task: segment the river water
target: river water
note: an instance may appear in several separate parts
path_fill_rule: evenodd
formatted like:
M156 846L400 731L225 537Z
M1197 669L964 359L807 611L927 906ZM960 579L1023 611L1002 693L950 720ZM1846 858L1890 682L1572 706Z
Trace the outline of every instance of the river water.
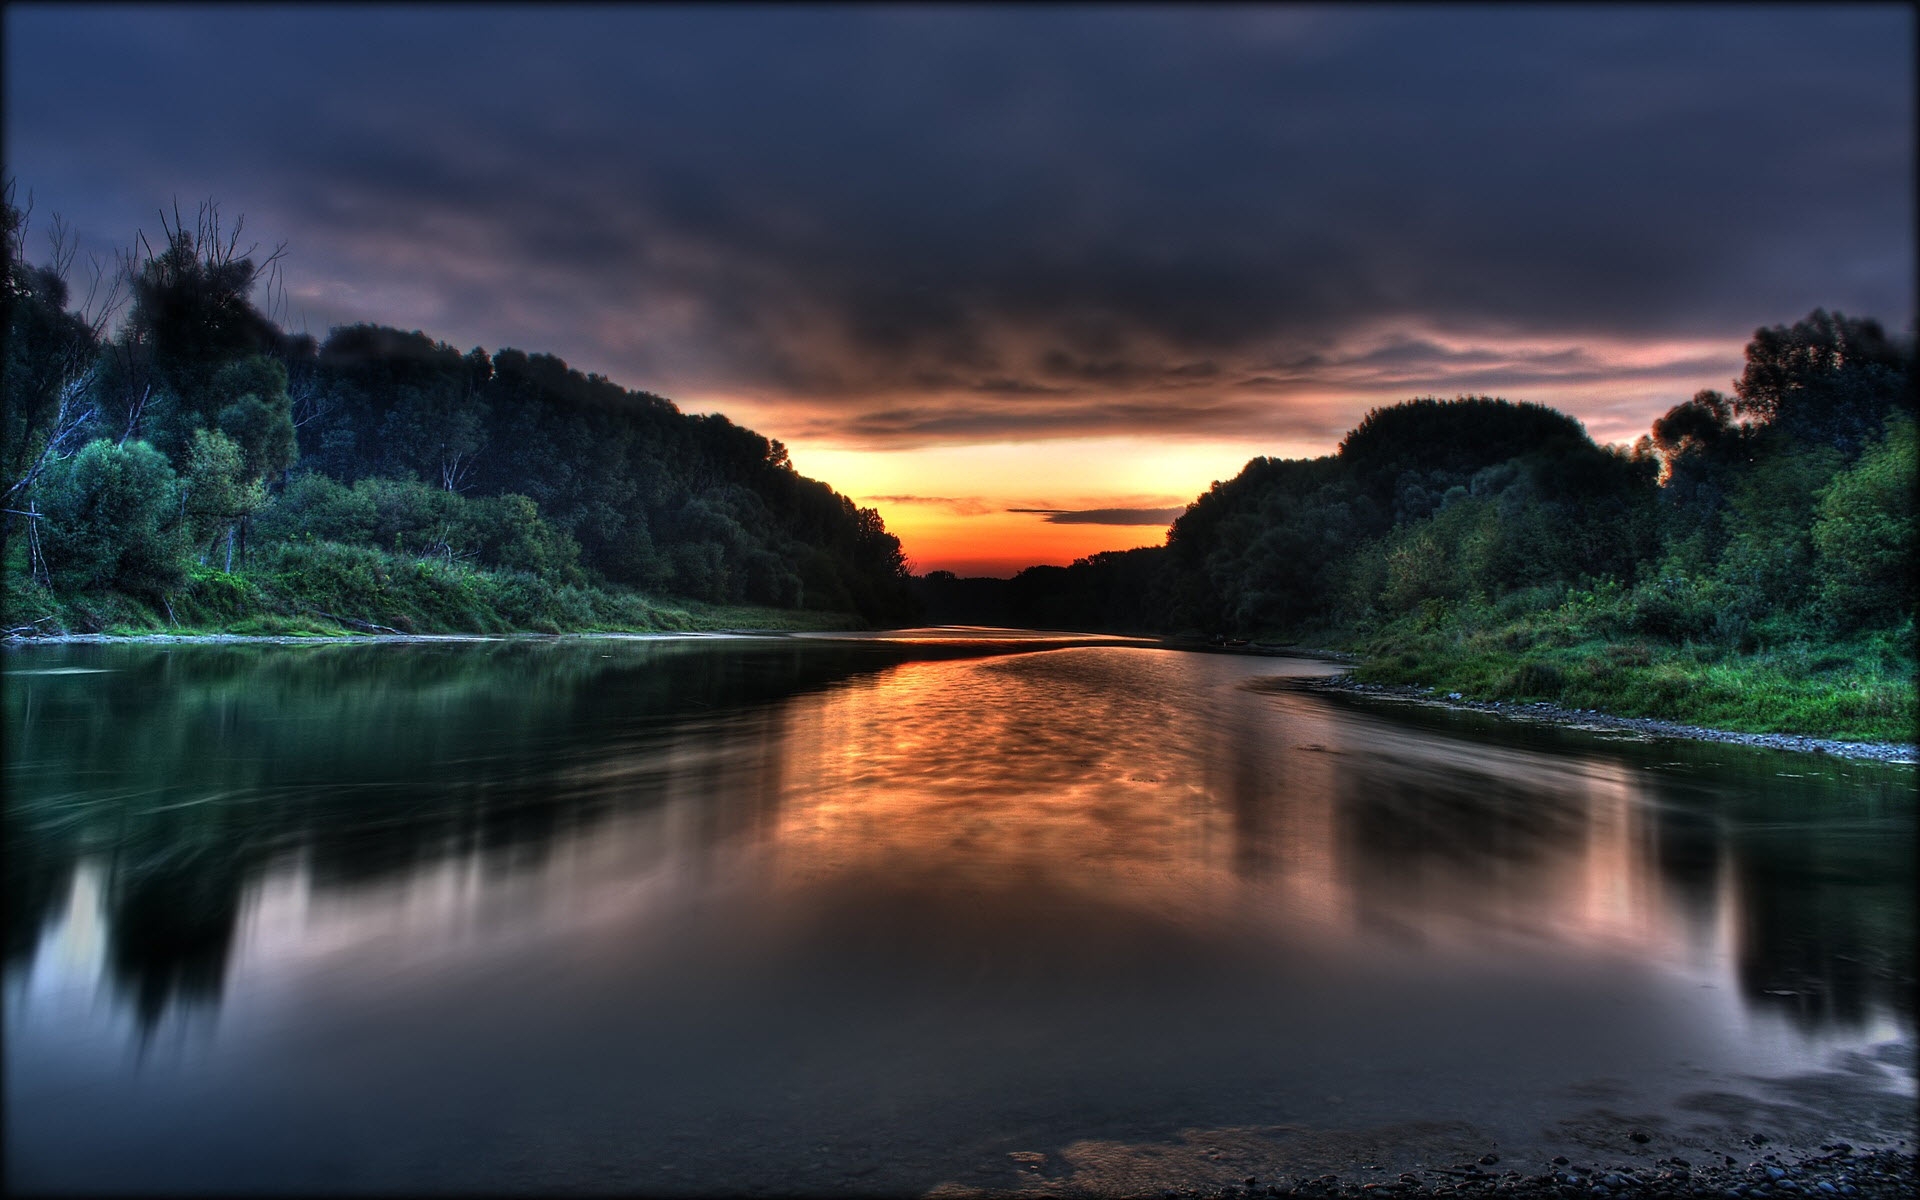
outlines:
M1490 1152L1525 1170L1557 1152L1596 1159L1751 1153L1844 1136L1859 1146L1913 1139L1915 768L1732 746L1639 740L1305 692L1290 684L1327 663L1168 650L1143 643L945 631L887 637L568 639L394 645L30 647L5 656L5 1168L12 1190L852 1192L1131 1190L1336 1171L1367 1178Z

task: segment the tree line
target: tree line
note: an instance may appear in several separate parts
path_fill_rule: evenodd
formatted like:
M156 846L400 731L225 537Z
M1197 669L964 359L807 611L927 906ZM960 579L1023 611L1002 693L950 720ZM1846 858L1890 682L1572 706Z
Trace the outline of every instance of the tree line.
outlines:
M1669 411L1632 448L1597 446L1575 418L1540 405L1481 396L1416 400L1371 411L1331 455L1313 459L1259 458L1191 503L1158 547L1099 554L1065 567L1033 567L1006 581L960 579L939 571L917 582L932 620L1338 642L1384 627L1478 609L1491 621L1579 601L1604 612L1610 633L1674 642L1711 641L1746 651L1789 640L1912 630L1915 461L1914 338L1891 336L1875 321L1817 310L1801 321L1756 331L1731 395L1707 389Z
M784 447L719 415L687 415L666 399L575 370L551 354L457 349L423 334L364 324L334 328L323 341L283 330L255 299L276 284L280 252L262 255L208 203L190 220L164 216L158 249L139 238L78 297L71 294L73 241L56 218L48 261L29 263L24 245L29 213L5 203L7 331L3 462L9 571L57 594L119 593L166 605L212 572L367 564L370 553L580 587L613 585L704 601L855 613L870 623L898 623L914 611L903 554L877 513L794 471Z

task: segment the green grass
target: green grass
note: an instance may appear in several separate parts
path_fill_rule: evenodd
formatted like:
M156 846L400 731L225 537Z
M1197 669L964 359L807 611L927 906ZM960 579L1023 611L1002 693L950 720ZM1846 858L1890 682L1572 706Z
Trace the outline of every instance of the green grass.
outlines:
M135 597L117 593L61 594L35 583L13 562L6 573L4 626L48 633L102 633L119 636L220 634L297 637L379 633L464 634L853 629L861 624L852 614L704 603L680 598L659 598L619 586L559 582L526 572L489 570L417 559L380 550L327 543L302 543L262 550L246 568L230 573L211 566L192 565L181 587L161 596Z
M1427 686L1482 701L1543 702L1628 716L1652 717L1741 732L1798 734L1856 740L1913 741L1917 719L1911 629L1835 641L1801 637L1746 652L1719 643L1673 643L1647 637L1599 637L1559 609L1501 619L1483 610L1462 610L1449 619L1432 614L1398 621L1356 641L1363 657L1353 674L1365 682Z

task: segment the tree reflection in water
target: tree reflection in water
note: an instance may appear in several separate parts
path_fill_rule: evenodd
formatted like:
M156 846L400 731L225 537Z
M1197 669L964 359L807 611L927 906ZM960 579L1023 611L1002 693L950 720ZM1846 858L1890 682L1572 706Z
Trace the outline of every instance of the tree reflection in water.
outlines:
M710 1093L716 1115L795 1086L779 1063L807 1064L808 1086L914 1110L976 1070L1027 1071L1019 1087L1036 1122L1084 1111L1094 1075L1114 1112L1177 1111L1196 1121L1296 1101L1271 1080L1242 1095L1222 1081L1235 1070L1311 1079L1315 1061L1394 1053L1435 1079L1465 1069L1406 1041L1452 1012L1537 1012L1548 1044L1565 1044L1554 1007L1586 972L1677 972L1684 1011L1617 1019L1719 1020L1684 988L1721 985L1812 1039L1912 1026L1912 769L1717 746L1624 743L1419 709L1386 712L1261 681L1312 664L1123 647L782 639L222 648L74 647L13 655L5 683L9 771L5 856L9 1035L94 1021L86 1005L31 1007L55 977L106 989L139 1045L173 1012L211 1018L238 1004L256 1038L264 1020L373 1022L500 1084L516 1073L433 1013L455 1013L494 1040L524 1035L587 1072L562 1090L582 1104L620 1079L654 1078L660 1104ZM422 1066L404 1078L430 1112L436 1076ZM655 1101L629 1089L596 1100L610 1113ZM1075 1035L1039 1038L1070 1012ZM574 1026L595 1052L553 1040ZM1487 1037L1524 1040L1489 1016ZM1411 1095L1386 1073L1379 1096Z

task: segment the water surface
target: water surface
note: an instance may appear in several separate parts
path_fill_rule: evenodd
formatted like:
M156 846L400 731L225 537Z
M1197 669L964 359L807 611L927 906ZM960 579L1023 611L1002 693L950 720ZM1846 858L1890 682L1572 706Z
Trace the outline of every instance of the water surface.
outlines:
M503 641L421 646L81 646L13 651L6 660L5 1170L18 1190L481 1190L906 1192L1057 1185L1130 1188L1189 1172L1303 1169L1316 1152L1389 1172L1398 1152L1495 1148L1519 1166L1558 1150L1704 1154L1763 1131L1778 1143L1912 1138L1913 768L1718 745L1628 740L1347 702L1287 687L1325 664L975 632L860 638Z

